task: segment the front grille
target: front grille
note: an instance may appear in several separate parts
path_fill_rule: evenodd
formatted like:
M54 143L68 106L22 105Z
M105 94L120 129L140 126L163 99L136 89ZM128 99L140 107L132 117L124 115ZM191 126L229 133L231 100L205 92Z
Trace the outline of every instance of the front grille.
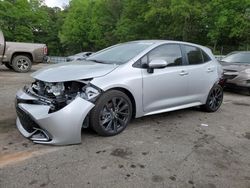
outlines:
M224 72L228 72L237 73L239 71L236 70L224 69Z
M233 79L238 76L238 71L236 70L224 69L224 71L223 75L224 79Z
M224 77L223 75L224 79L233 79L238 76L236 75L225 75L224 73Z
M16 108L17 116L18 116L23 127L27 132L32 133L34 130L34 128L39 128L39 126L28 114L17 105Z

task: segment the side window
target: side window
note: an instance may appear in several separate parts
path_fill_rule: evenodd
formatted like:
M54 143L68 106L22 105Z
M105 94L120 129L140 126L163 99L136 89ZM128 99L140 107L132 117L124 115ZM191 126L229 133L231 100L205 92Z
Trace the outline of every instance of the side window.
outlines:
M168 62L169 64L169 66L177 66L182 65L182 55L180 47L180 45L176 44L166 44L168 45L163 45L158 47L154 49L150 52L149 52L148 56L148 60L149 62L153 60L154 59L162 59Z
M143 68L147 67L148 61L148 57L146 54L145 56L141 58L141 67Z
M211 60L211 58L203 51L202 50L203 59L204 63L205 63Z
M185 52L186 52L189 64L190 65L202 64L203 63L203 59L202 54L200 49L196 47L185 45L184 46Z

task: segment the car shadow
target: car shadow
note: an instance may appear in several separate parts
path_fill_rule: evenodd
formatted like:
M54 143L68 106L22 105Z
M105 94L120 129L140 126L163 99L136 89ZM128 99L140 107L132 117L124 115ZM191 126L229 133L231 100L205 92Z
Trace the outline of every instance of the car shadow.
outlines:
M246 89L242 89L236 88L238 89L228 88L224 88L224 91L227 92L235 94L243 95L248 96L250 96L250 90Z
M18 72L16 72L13 70L11 70L7 68L0 68L0 72L4 73L13 74L18 74ZM30 74L36 71L37 71L37 69L33 69L33 67L29 72L25 73L19 73L22 74Z

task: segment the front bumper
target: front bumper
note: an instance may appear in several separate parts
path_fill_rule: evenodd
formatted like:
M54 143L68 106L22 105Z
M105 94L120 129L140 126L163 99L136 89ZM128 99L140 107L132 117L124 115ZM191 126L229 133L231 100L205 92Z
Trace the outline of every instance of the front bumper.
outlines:
M34 142L44 144L63 145L76 144L81 143L81 131L84 120L89 112L94 106L94 104L85 100L80 97L78 97L73 101L63 108L58 111L49 114L50 107L51 106L39 103L39 99L35 97L28 94L22 90L19 90L16 96L16 106L17 116L16 125L18 129L24 137L28 138Z
M236 72L230 73L232 72L226 72L224 73L224 77L226 80L226 86L231 85L233 85L239 87L246 88L250 88L250 77L249 75Z

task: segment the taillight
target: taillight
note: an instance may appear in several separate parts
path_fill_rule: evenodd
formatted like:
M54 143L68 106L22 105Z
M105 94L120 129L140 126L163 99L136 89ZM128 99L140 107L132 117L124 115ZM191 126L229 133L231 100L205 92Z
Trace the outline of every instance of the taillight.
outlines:
M45 55L47 55L48 49L46 45L43 49L44 56Z

